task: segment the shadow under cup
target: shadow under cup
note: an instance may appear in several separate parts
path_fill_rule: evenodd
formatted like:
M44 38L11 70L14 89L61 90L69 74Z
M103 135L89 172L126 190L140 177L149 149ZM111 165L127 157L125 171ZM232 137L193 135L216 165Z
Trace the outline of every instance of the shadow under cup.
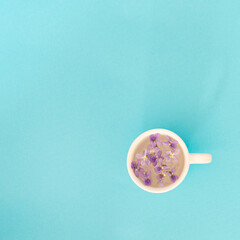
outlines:
M161 129L153 129L145 132L135 139L130 148L128 153L127 162L127 166L129 174L132 179L138 186L146 191L156 193L160 193L165 192L171 190L177 186L182 182L186 175L188 171L189 167L189 153L187 148L185 144L181 138L177 135L169 130ZM155 134L159 137L154 141L150 141L150 136L156 135ZM157 160L155 161L155 157L151 156L156 156ZM178 144L170 144L173 142ZM161 151L161 154L158 152ZM152 183L149 185L148 183Z

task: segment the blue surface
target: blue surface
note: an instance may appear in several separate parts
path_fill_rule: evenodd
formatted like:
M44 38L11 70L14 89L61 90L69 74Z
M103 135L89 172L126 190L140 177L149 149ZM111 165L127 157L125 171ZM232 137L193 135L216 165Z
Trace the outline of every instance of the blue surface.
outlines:
M240 26L240 1L138 1L0 1L0 8L0 200L0 240L40 240L84 239L91 240L156 239L163 238L168 240L185 239L201 240L206 239L230 240L240 239L239 223L240 219L239 193L240 185L239 177L240 165L239 155L240 87ZM189 147L190 152L208 152L213 154L213 163L209 165L192 165L185 180L177 189L165 194L151 194L143 191L131 181L126 168L126 156L130 145L137 135L152 128L166 128L179 134Z

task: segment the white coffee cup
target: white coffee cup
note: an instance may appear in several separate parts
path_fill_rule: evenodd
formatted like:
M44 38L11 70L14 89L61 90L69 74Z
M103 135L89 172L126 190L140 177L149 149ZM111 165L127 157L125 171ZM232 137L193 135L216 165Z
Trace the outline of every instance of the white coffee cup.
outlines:
M136 138L130 147L127 157L127 166L128 172L134 183L144 190L149 192L156 193L161 193L169 191L175 188L176 187L183 181L187 174L189 169L189 165L192 164L200 164L209 163L213 160L211 154L204 154L194 153L190 154L186 145L182 139L176 134L168 130L164 129L153 129L143 133ZM184 158L183 159L184 163L183 165L183 169L177 181L167 186L159 187L155 187L147 186L142 183L139 178L136 177L132 169L131 168L131 162L134 160L135 156L135 151L136 149L142 141L144 139L145 139L151 135L158 133L162 135L167 135L174 139L178 141L179 144L183 151Z

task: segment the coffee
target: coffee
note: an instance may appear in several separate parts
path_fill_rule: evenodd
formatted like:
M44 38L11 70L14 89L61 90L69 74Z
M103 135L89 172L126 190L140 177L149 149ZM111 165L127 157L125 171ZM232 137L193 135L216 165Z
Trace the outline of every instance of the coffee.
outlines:
M131 163L131 167L135 175L144 185L158 188L167 186L177 181L183 169L184 160L184 156L183 151L178 142L174 139L166 135L156 133L142 140L136 149L134 155L135 157Z

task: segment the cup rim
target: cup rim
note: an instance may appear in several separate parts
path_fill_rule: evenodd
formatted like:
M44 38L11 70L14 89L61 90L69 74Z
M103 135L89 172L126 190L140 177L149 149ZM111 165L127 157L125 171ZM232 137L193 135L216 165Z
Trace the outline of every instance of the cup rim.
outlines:
M127 157L127 169L130 176L134 183L139 187L146 191L153 193L163 193L171 190L177 187L183 181L187 174L189 169L189 152L187 147L183 140L176 134L173 132L169 130L165 129L152 129L147 131L146 131L141 134L134 140L129 149ZM165 187L158 188L149 186L145 186L135 175L131 168L131 163L134 156L134 152L139 143L145 138L152 134L156 134L154 133L159 133L163 135L167 135L177 140L179 143L183 151L184 157L184 166L181 174L177 180L177 181Z

